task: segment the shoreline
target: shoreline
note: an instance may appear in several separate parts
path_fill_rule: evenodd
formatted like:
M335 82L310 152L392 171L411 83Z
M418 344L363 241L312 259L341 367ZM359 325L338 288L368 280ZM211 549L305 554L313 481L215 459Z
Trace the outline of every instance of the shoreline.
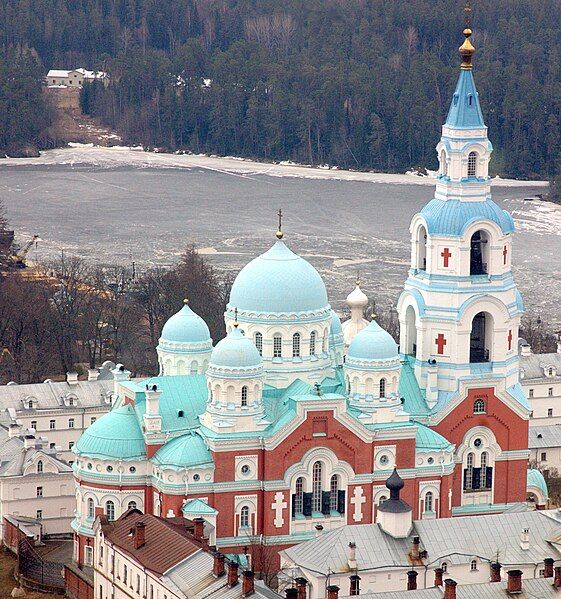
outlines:
M334 167L316 167L298 164L287 161L276 163L260 162L245 158L187 154L173 154L145 151L140 147L111 146L107 147L73 143L68 147L43 151L38 158L8 158L0 159L0 167L27 166L96 166L100 168L115 168L119 167L188 169L197 168L209 170L228 175L249 178L256 176L303 178L320 180L351 181L377 183L434 186L437 179L433 173L423 177L413 173L381 173L345 170ZM526 187L545 188L550 184L546 181L531 181L511 179L504 179L496 177L491 180L492 187Z

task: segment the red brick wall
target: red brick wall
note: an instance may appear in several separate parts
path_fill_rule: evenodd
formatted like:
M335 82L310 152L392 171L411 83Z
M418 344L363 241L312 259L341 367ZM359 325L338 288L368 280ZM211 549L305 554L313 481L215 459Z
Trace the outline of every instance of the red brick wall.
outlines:
M81 577L66 566L64 568L64 575L66 587L66 596L72 599L94 599L94 591L93 586L87 582Z

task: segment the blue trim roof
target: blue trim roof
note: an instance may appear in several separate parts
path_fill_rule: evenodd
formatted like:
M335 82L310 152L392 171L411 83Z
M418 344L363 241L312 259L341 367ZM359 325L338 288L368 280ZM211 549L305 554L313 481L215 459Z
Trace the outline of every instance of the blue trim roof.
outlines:
M429 235L462 236L465 230L470 224L480 221L490 221L496 223L501 229L504 234L514 233L515 228L513 218L509 213L502 209L491 199L480 201L469 202L457 200L442 200L434 198L423 207L420 213L427 225L427 231Z
M534 487L540 489L544 495L545 499L549 498L547 484L543 475L539 470L535 469L529 469L527 472L527 488Z
M446 121L445 125L453 128L466 129L483 128L485 125L476 88L472 70L461 70Z

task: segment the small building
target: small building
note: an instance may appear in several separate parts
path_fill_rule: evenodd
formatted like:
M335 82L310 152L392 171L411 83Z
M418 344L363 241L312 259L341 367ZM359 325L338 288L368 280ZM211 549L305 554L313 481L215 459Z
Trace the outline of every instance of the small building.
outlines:
M87 82L92 82L96 80L103 82L105 85L108 81L108 77L107 73L100 71L92 71L81 68L73 70L55 69L50 69L46 77L46 84L50 87L57 87L61 86L78 88Z

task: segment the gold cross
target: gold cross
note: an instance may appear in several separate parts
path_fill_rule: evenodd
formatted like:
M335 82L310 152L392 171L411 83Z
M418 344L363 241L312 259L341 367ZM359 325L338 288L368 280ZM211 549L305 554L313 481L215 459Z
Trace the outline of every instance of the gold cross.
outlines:
M282 213L282 209L279 208L277 215L278 215L278 230L276 234L276 236L279 240L283 238L282 225L282 218L283 214Z

